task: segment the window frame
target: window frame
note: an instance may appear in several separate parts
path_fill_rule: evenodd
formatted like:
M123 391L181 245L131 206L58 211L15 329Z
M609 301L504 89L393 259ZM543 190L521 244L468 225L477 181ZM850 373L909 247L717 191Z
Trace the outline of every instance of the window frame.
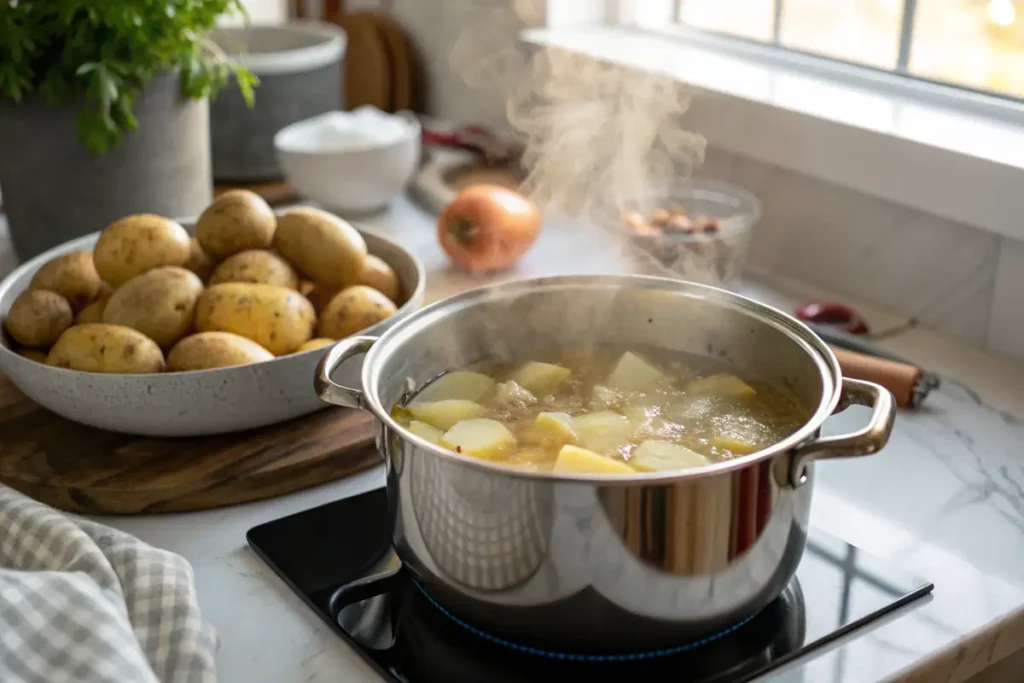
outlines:
M1010 123L1019 124L1024 98L1007 93L977 88L915 74L909 70L918 0L903 0L903 15L900 28L897 64L891 69L880 68L813 53L782 44L780 40L781 23L786 0L774 0L772 38L770 42L730 35L689 25L681 20L681 2L677 0L610 0L614 8L609 13L609 23L679 37L717 51L738 54L792 68L817 76L864 88L931 102L940 106L982 116L994 116Z
M690 127L701 132L718 149L829 182L868 195L1006 237L1024 242L1024 196L1018 190L1024 183L1024 148L1017 144L1024 136L1024 103L873 69L671 24L673 0L546 0L549 12L544 26L525 30L519 36L530 49L563 49L642 71L661 73L691 86L695 95L687 115ZM778 84L794 85L825 101L854 101L855 109L804 107L778 92ZM923 129L912 123L925 111L930 119ZM1008 135L1004 144L995 141L1004 130ZM977 129L985 129L987 134L975 138ZM692 69L695 62L703 65L698 73Z
M909 73L910 55L912 47L917 4L917 0L902 0L902 9L897 58L896 63L891 71L897 73ZM781 43L781 28L787 0L772 0L773 10L773 22L771 34L771 41L764 44L785 50L795 50ZM682 5L687 0L675 0L675 23L686 25L681 16Z

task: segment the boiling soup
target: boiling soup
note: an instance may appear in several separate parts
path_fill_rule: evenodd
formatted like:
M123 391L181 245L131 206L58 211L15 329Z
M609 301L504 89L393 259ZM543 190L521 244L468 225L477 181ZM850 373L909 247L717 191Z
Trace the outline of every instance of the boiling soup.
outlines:
M533 360L516 365L487 363L445 373L428 384L405 404L394 408L393 416L410 431L424 439L467 456L533 471L611 475L674 471L706 465L759 451L789 436L805 423L809 415L787 391L769 383L716 368L709 359L662 360L653 355L631 351L615 353L597 351L576 359Z

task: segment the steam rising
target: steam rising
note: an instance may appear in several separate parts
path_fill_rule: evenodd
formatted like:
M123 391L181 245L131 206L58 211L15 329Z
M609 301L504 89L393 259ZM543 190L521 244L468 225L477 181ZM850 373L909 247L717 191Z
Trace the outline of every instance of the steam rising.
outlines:
M504 95L509 121L525 145L524 164L529 173L522 189L545 211L577 215L618 213L624 208L643 203L653 193L669 189L703 160L705 140L683 127L682 116L690 104L690 91L673 78L607 63L590 56L549 47L523 48L514 37L526 25L538 25L543 14L540 0L468 0L466 27L451 51L451 66L471 88Z
M663 198L704 159L705 139L685 129L682 119L690 103L690 91L673 78L607 63L586 55L550 47L524 46L517 37L521 29L542 25L545 0L451 0L445 5L446 19L464 27L450 54L450 66L469 87L483 95L504 100L507 117L524 149L523 165L529 174L521 189L547 214L592 218L594 228L604 228L607 249L631 249L618 216L627 208L652 208L649 203ZM569 304L564 293L548 290L540 297L514 293L484 293L468 316L431 339L432 367L464 367L468 359L514 361L546 344L563 351L569 339L574 351L586 356L601 339L596 330L614 330L635 307L635 298L626 290L605 290L590 297L577 297Z

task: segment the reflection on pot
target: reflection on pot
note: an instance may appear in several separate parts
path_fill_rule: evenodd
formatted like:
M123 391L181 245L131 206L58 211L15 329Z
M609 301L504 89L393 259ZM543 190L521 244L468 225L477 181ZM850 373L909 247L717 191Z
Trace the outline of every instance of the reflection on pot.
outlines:
M533 575L546 557L552 518L551 488L539 488L525 481L503 480L432 457L414 457L409 460L413 511L427 551L446 577L470 588L487 591L502 590L521 584Z

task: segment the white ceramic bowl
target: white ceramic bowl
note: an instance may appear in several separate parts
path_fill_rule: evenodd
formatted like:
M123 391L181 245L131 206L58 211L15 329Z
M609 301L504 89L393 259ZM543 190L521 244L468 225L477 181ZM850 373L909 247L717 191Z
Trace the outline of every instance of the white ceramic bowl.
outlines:
M274 142L279 161L289 181L299 194L343 215L363 215L383 209L397 196L403 192L419 166L421 151L421 126L414 114L403 112L397 115L405 120L406 134L393 142L364 144L357 146L331 146L315 142L316 134L322 118L331 114L311 118L286 127L275 135Z
M44 365L24 358L13 351L8 340L0 334L0 370L30 399L67 419L111 431L150 436L197 436L231 432L264 426L309 414L324 407L312 387L315 369L326 348L298 353L257 364L179 373L128 375L89 373ZM425 289L424 267L416 257L390 240L358 226L371 252L394 267L408 298L393 317L365 330L363 334L381 334L385 329L422 306ZM50 259L70 251L91 250L98 238L98 232L66 243L42 254L18 268L0 284L0 318L4 318L15 298L27 287L34 273ZM340 378L358 383L358 368L344 368Z

